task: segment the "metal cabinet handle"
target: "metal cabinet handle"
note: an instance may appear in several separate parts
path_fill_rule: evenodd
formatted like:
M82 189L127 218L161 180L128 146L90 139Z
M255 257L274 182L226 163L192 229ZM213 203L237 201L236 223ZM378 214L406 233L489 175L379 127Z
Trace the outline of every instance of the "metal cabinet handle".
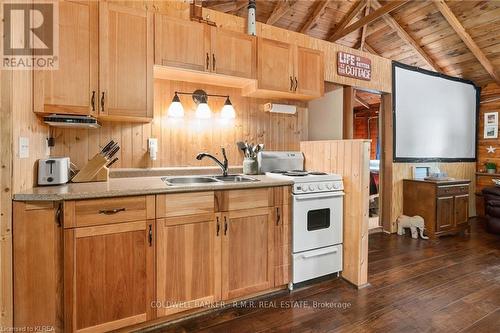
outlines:
M224 235L227 235L228 227L227 218L228 217L224 216Z
M277 206L276 211L277 217L276 221L276 225L279 225L280 223L280 221L281 217L279 212L279 208Z
M216 55L212 54L212 70L215 71L216 65L216 61L215 56Z
M148 233L148 239L149 245L151 248L153 240L153 235L152 226L150 223Z
M55 219L57 226L60 227L62 226L63 208L63 203L59 203L58 206L57 211L56 209Z
M293 78L294 77L290 76L290 91L293 91L293 87L294 81L293 83Z
M126 208L117 208L115 209L111 209L105 210L107 209L101 210L99 210L99 214L110 215L112 215L126 210Z
M208 51L206 54L206 70L209 70L210 63L210 59Z
M95 111L95 97L96 91L92 91L91 102L92 111Z
M298 83L297 77L295 77L295 86L294 91L297 91Z
M104 112L105 98L105 92L102 92L101 101L100 100L101 107L101 111Z
M217 217L216 220L217 221L216 224L216 235L218 238L220 231L220 226L219 217Z

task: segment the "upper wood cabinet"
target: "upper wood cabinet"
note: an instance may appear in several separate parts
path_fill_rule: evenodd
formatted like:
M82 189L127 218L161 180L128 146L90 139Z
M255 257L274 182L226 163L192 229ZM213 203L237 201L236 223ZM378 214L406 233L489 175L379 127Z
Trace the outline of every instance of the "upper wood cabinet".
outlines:
M33 72L33 108L36 113L51 113L85 115L97 115L98 73L98 3L94 1L60 1L59 6L59 68L55 70L42 70Z
M146 10L120 6L103 1L60 1L59 6L59 70L33 71L33 86L34 90L33 109L35 113L52 113L96 116L104 120L120 120L136 122L147 122L153 118L153 23L152 14Z
M220 248L221 230L220 217L212 214L207 214L184 216L162 219L157 219L157 232L156 277L157 285L156 300L161 305L157 307L157 317L163 316L213 303L220 299Z
M208 26L204 24L171 17L159 14L155 14L155 64L159 65L186 69L195 71L248 79L253 79L255 75L256 61L256 38L245 34ZM212 80L218 78L212 76ZM186 79L185 75L180 78Z
M154 315L151 305L154 293L154 220L119 223L99 226L65 229L64 234L64 247L65 251L64 264L65 327L65 332L73 332L83 330L90 332L104 332L139 323L152 319Z
M243 90L243 95L261 98L285 98L303 100L310 100L322 96L324 88L324 58L321 51L315 50L273 40L263 38L259 38L257 50L257 81L246 86Z
M226 300L235 298L272 288L274 284L274 220L273 208L267 207L234 211L223 213L222 259L222 299Z
M99 104L99 114L101 118L113 120L146 120L153 118L153 15L145 9L139 9L117 5L106 2L99 2L99 18L100 22L99 29L99 85L100 89Z
M182 19L175 18L159 14L155 14L155 40L154 63L158 65L178 67L199 71L209 71L211 63L210 36L210 28L208 25Z

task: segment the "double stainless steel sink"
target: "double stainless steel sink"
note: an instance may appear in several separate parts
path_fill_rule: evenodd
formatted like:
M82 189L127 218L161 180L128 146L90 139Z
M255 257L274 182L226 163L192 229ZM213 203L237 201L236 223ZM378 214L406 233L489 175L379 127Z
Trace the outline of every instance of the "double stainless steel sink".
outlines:
M256 182L260 180L254 178L242 175L228 175L226 176L181 176L161 177L162 181L166 184L170 186L181 185L194 185L212 183L229 183L252 182Z

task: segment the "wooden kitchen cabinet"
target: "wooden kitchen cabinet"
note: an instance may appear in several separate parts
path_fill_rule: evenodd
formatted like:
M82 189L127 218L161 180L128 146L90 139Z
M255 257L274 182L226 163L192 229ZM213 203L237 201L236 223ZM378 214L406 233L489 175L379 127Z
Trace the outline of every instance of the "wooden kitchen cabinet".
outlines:
M222 213L223 224L222 229L222 299L226 300L248 295L274 287L274 230L275 226L273 208L259 208L233 211Z
M165 15L155 14L155 64L166 68L157 68L157 73L163 73L167 79L176 79L182 81L214 83L226 86L240 86L255 78L256 64L256 38L245 34L209 26L205 24L171 17ZM175 68L184 69L188 71L176 71Z
M64 234L64 285L65 331L72 332L83 330L91 332L104 332L139 323L152 319L154 315L151 305L154 293L154 220L146 220L88 227L65 229Z
M146 10L122 6L102 1L99 6L99 118L106 120L139 121L150 121L153 117L153 20L152 13Z
M94 1L59 1L59 43L58 70L45 70L33 71L33 104L34 112L44 114L54 114L97 115L98 93L98 3Z
M403 214L411 216L418 215L424 217L426 233L433 238L443 235L459 232L469 228L469 185L470 181L466 180L440 181L432 181L409 179L405 179L403 183L403 193L404 197L403 208Z
M214 303L220 299L221 286L220 282L221 258L221 225L220 216L212 213L176 217L157 220L157 235L156 276L157 286L156 299L158 303L157 312L158 317L167 315Z
M259 37L257 49L257 80L244 88L242 92L245 96L261 98L285 98L301 100L310 100L322 96L324 89L324 64L323 53L320 51L302 47L295 45Z

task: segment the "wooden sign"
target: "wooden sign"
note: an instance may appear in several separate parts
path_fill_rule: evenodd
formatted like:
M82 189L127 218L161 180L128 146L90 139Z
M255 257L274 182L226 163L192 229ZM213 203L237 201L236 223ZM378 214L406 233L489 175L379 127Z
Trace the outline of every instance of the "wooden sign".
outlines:
M371 60L365 57L360 56L340 51L338 52L337 67L337 71L338 75L359 79L369 81L371 80Z

